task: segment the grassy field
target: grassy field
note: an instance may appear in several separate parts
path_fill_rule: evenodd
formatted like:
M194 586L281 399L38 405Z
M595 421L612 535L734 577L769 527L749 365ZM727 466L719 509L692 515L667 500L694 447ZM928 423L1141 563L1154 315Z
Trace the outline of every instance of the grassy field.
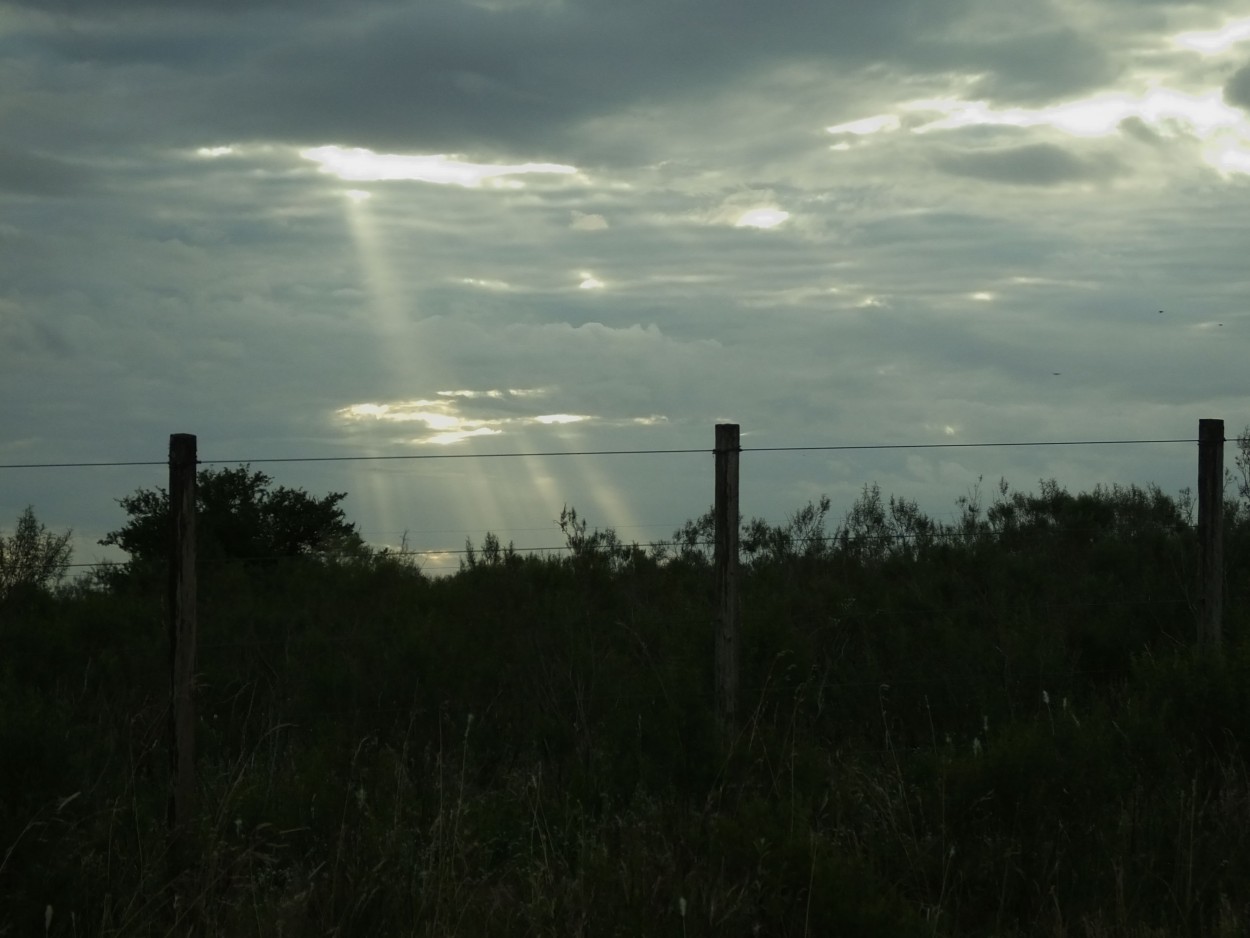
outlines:
M826 503L806 506L783 526L744 525L742 713L733 739L717 734L712 689L712 584L704 519L692 520L667 549L632 546L574 519L562 557L522 557L488 536L457 575L435 581L394 555L205 564L200 573L196 819L176 854L166 838L168 678L161 572L136 567L69 590L27 592L0 605L0 935L763 935L1234 936L1250 930L1250 644L1245 627L1250 526L1240 502L1228 504L1226 639L1221 655L1195 649L1196 544L1187 501L1132 486L1072 495L1050 482L1035 494L1000 490L989 505L963 498L956 523L939 525L910 504L868 489L841 524L825 527Z

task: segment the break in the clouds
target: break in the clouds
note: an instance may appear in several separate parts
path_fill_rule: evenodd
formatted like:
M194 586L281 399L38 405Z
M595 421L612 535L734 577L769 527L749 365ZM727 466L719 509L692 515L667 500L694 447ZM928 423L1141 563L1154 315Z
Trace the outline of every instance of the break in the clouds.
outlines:
M391 181L402 180L457 185L470 188L505 179L506 184L521 185L514 177L532 174L575 174L576 167L550 163L530 163L511 165L473 163L445 155L429 155L376 154L364 148L346 148L335 146L324 146L302 150L300 155L318 164L326 172L346 181Z
M714 421L739 421L748 446L1192 436L1199 416L1244 426L1244 360L1249 349L1243 222L1250 191L1250 0L1182 4L1125 0L815 3L732 0L451 0L439 4L113 0L0 3L0 463L160 459L169 432L199 433L202 457L588 452L710 448ZM349 493L348 510L378 543L407 528L418 547L463 542L434 532L542 532L564 503L638 538L663 537L711 500L710 457L668 454L283 465L281 482ZM1190 482L1189 447L745 453L742 510L776 519L824 491L843 506L870 480L941 512L981 476L1019 483ZM84 560L98 554L91 539L119 523L114 498L161 479L121 470L6 474L0 528L30 502L44 521L77 529Z

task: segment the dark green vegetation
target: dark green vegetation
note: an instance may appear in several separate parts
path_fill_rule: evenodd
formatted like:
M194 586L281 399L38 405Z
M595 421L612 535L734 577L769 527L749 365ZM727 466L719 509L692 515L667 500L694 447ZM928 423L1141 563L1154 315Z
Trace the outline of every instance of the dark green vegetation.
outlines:
M18 601L20 596L40 593L50 586L59 584L67 570L71 555L70 541L71 533L54 534L38 521L32 508L28 506L19 517L12 536L0 535L0 603Z
M455 576L431 581L402 556L364 549L332 496L319 500L239 470L206 478L204 561L200 564L198 802L188 867L170 881L165 846L168 669L159 553L138 538L163 511L158 493L132 495L118 543L136 548L136 562L69 589L25 589L0 605L0 934L39 934L76 935L260 935L1238 935L1250 925L1250 649L1246 626L1250 548L1250 491L1228 504L1226 650L1218 657L1196 652L1196 544L1188 501L1132 486L1072 495L1057 485L960 500L955 522L940 523L870 487L838 526L826 526L827 501L807 506L784 525L744 524L742 731L726 751L714 732L708 518L689 522L664 549L629 545L566 511L560 522L571 551L557 558L521 555L488 534Z

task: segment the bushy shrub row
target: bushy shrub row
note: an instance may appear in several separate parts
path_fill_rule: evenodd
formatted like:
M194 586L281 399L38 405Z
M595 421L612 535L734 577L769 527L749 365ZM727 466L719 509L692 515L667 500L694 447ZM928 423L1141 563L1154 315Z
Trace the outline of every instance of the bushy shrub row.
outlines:
M1049 482L1035 495L1001 489L987 507L971 496L948 525L870 487L834 531L826 531L827 500L802 508L784 525L744 524L742 714L735 739L719 737L713 711L709 517L693 520L663 549L626 544L568 512L561 520L571 551L557 558L520 555L489 534L454 576L432 580L394 553L215 559L199 571L198 812L189 862L173 870L165 851L167 653L159 571L140 564L87 585L6 605L0 630L0 933L140 935L194 927L202 934L1124 935L1240 933L1250 915L1250 777L1240 741L1250 737L1250 648L1244 628L1246 516L1231 505L1228 643L1221 656L1194 650L1194 536L1187 504L1153 489L1111 488L1074 496Z

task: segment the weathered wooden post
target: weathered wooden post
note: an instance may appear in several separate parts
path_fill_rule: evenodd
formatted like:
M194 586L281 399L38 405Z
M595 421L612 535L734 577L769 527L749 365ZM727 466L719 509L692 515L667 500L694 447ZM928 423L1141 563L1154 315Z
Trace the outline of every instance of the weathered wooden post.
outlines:
M717 609L715 627L715 676L717 717L723 741L728 745L733 740L737 725L740 637L738 577L739 554L739 474L740 428L738 424L717 424L716 429L714 523L715 527L714 558L716 577Z
M174 858L181 853L180 842L193 812L195 794L194 771L194 683L196 652L196 493L197 437L190 434L173 434L170 438L169 463L170 535L168 606L171 679L169 741L171 792L168 817Z
M1219 650L1221 644L1223 587L1223 538L1222 533L1224 470L1223 454L1224 434L1224 421L1219 419L1200 419L1199 440L1198 525L1200 569L1200 604L1199 643L1202 647Z

